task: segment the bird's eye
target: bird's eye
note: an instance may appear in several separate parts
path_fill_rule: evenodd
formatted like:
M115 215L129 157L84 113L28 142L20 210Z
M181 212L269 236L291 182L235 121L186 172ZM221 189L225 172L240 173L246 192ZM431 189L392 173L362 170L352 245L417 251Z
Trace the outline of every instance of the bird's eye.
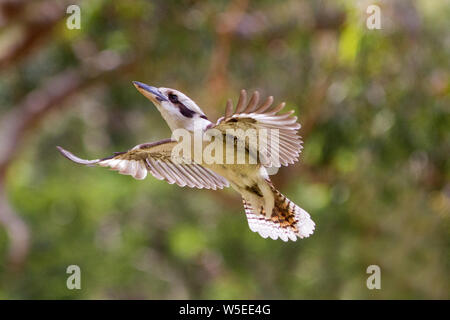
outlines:
M176 94L170 93L168 96L169 100L173 103L177 103L178 101L178 96Z

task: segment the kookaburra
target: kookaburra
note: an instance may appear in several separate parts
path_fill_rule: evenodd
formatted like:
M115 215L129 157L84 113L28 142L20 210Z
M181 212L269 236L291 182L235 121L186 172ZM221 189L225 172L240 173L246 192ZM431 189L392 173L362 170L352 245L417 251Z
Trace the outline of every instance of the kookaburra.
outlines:
M157 179L166 181L171 184L175 183L182 187L216 189L230 186L241 194L245 211L250 229L254 232L258 232L263 238L281 239L287 241L310 236L315 228L315 224L307 212L295 204L275 189L267 172L268 168L292 164L297 160L302 148L301 141L297 133L300 126L292 111L284 114L279 114L286 104L282 103L272 109L273 97L268 97L264 103L259 104L259 92L254 92L247 104L247 93L243 89L234 110L231 100L227 101L225 115L215 123L211 122L195 102L179 91L168 88L158 88L134 81L134 86L155 105L172 131L183 129L194 137L198 132L203 133L213 129L222 134L226 140L230 140L229 129L256 130L270 130L277 133L277 158L256 156L250 142L238 135L231 135L232 142L224 147L225 154L229 151L244 152L247 159L253 158L254 162L237 163L232 161L200 162L182 158L175 159L172 152L179 142L173 138L150 143L140 144L125 152L118 152L109 157L93 160L80 159L61 147L57 147L64 156L77 163L90 166L98 165L116 170L121 174L130 175L136 179L144 179L149 171ZM239 143L245 147L238 149Z

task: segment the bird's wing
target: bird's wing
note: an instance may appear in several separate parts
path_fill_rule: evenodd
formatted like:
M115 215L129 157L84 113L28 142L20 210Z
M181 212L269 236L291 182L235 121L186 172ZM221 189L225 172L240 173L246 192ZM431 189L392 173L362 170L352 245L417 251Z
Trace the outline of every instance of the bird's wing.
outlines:
M110 168L117 171L121 174L130 175L139 180L146 178L148 171L156 178L160 180L165 180L170 184L175 183L181 187L188 186L193 188L220 189L229 185L226 179L212 171L202 166L195 163L187 163L180 159L172 157L172 149L178 143L170 139L166 139L157 142L141 144L125 152L118 152L111 156L106 158L91 160L85 160L77 157L68 151L60 147L56 148L67 158L72 161L77 163L90 166L97 165Z
M267 167L278 167L282 165L286 166L297 161L302 148L302 142L301 137L296 134L301 125L297 121L297 117L292 115L295 111L293 110L283 114L278 114L285 106L284 102L271 109L270 107L274 101L272 95L262 104L258 106L259 98L259 92L254 92L247 105L246 91L242 89L235 111L233 107L231 100L228 100L225 111L225 116L219 119L213 128L217 129L224 132L228 129L240 129L245 130L250 129L254 129L258 131L261 129L267 129L267 145L262 149L258 149L261 163ZM275 143L271 144L271 141L278 141L278 147L275 147ZM279 137L276 140L275 136Z

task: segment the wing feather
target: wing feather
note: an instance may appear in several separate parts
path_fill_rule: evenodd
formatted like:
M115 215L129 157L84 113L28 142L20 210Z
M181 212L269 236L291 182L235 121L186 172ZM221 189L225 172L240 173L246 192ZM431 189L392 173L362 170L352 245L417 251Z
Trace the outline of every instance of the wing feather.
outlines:
M301 126L297 121L297 117L293 116L294 110L288 112L283 114L277 114L287 105L283 102L270 109L273 102L273 97L269 96L264 103L258 107L259 95L258 91L254 93L246 106L247 95L245 90L242 90L234 113L232 111L232 105L230 101L227 101L225 116L219 119L213 128L224 132L228 129L243 129L241 130L254 129L258 130L263 129L268 129L267 142L267 146L260 145L259 153L260 157L260 162L267 167L278 167L282 165L286 166L297 161L302 148L302 142L301 137L296 134ZM278 138L278 149L274 146Z
M117 171L121 174L130 175L134 178L140 180L145 179L149 171L157 180L164 180L171 184L175 183L181 187L188 186L192 188L199 188L214 189L226 187L229 185L227 180L214 172L195 163L184 163L177 159L173 161L171 152L177 142L170 139L166 139L157 142L141 144L134 147L126 152L119 152L110 157L100 159L90 160L81 159L70 152L60 147L57 147L63 156L74 162L89 166L97 165L110 168Z

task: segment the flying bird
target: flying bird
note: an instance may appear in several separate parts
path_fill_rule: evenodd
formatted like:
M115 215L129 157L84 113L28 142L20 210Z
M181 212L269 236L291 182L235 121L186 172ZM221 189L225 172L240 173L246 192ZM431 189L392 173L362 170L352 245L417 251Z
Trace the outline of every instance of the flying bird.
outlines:
M58 150L67 158L77 163L90 166L97 165L110 168L139 180L144 179L149 173L159 180L164 180L171 184L176 184L182 187L187 186L193 188L220 189L230 186L241 194L245 212L251 231L259 233L263 238L280 239L285 241L308 237L314 232L315 224L308 213L291 201L274 187L267 172L269 168L289 165L297 161L302 148L302 142L297 133L300 126L292 111L282 114L278 114L285 106L284 102L272 108L273 96L268 97L263 103L259 104L259 94L256 90L247 102L247 92L242 90L235 108L231 100L227 101L225 113L216 123L211 122L195 102L180 91L168 88L158 88L134 81L134 85L140 93L153 102L172 131L183 129L193 136L199 132L203 133L213 129L222 134L228 142L231 138L232 143L224 145L223 152L233 151L253 160L242 163L224 161L220 162L208 163L181 158L174 159L173 152L179 142L172 138L150 143L140 144L125 152L117 152L108 157L92 160L84 160L58 146ZM233 129L252 130L260 131L265 130L276 132L278 145L267 143L265 156L255 154L251 139L235 134L228 133ZM237 148L240 143L243 148Z

